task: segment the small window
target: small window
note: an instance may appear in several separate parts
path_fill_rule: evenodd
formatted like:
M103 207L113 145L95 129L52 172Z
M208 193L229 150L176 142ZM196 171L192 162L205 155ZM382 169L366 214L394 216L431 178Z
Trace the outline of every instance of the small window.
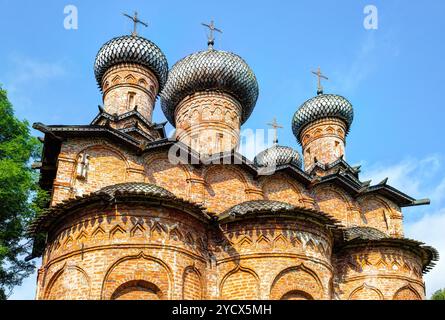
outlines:
M130 110L134 109L135 105L135 99L136 93L132 92L130 92L128 93L128 97L127 106L128 110Z

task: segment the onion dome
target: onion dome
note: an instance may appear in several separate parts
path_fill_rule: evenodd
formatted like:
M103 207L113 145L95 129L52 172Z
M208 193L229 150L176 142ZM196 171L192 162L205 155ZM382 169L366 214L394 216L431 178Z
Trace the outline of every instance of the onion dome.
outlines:
M105 193L111 196L115 196L118 193L135 193L146 194L168 198L175 197L173 193L161 187L154 184L135 182L129 182L125 183L122 183L108 186L103 188L95 193Z
M302 160L300 154L294 149L290 147L274 144L273 146L259 153L254 159L254 164L258 167L269 167L278 166L286 164L293 164L300 168L302 167Z
M324 118L338 118L344 121L346 125L346 133L348 133L353 120L353 108L350 102L342 96L333 94L324 94L320 92L318 95L304 102L294 115L292 122L292 127L294 135L295 135L300 143L300 133L307 125L317 120Z
M206 91L219 91L227 93L233 96L242 105L242 114L241 123L244 123L249 117L256 103L258 95L258 84L254 73L243 59L234 53L216 50L209 48L208 50L197 52L190 55L177 62L172 68L169 73L168 80L161 94L161 103L162 109L166 117L171 124L175 125L174 113L177 105L187 96L197 92Z
M101 48L98 53L95 60L94 71L97 82L101 88L102 79L106 71L112 66L123 63L133 63L141 65L148 68L154 73L158 80L160 88L161 90L163 88L167 80L168 72L168 63L166 57L158 46L149 40L139 36L133 35L126 35L114 38L105 43Z

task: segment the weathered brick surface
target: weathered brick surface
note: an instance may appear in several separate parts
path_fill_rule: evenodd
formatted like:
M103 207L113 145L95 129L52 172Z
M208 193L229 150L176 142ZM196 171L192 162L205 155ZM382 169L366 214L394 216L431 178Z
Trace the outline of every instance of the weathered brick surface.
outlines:
M37 298L42 299L316 299L424 299L424 291L419 259L411 253L395 248L350 248L333 254L333 239L328 229L313 223L289 219L260 219L240 221L212 229L178 209L159 207L120 205L114 207L78 210L73 216L60 221L51 231L38 276ZM241 165L173 165L168 161L167 151L155 151L139 155L107 139L77 138L64 141L59 159L52 200L52 204L95 191L105 186L126 182L146 182L158 185L181 197L206 206L210 213L218 215L231 207L244 201L260 199L283 201L307 208L319 209L342 221L345 226L370 226L396 237L403 235L401 210L389 200L379 196L352 197L338 185L325 185L313 188L306 187L284 172L257 178ZM79 157L86 152L89 156L89 167L87 177L83 178L77 176Z
M149 69L137 65L129 64L122 64L111 67L105 74L102 81L103 99L105 111L111 114L115 114L120 115L136 108L143 115L146 120L151 121L154 104L159 88L157 79Z
M176 138L180 141L190 146L198 152L205 154L212 154L236 149L239 143L241 111L241 104L231 96L227 94L219 92L200 92L192 95L186 98L177 106L175 114L176 128Z
M354 248L352 247L336 254L334 258L334 264L336 269L335 278L335 288L336 298L341 299L369 300L378 299L425 299L425 290L419 258L413 254L399 247L395 248L385 247L376 247Z
M345 138L346 128L345 124L342 120L334 118L326 118L315 121L302 130L300 134L302 143L303 151L304 167L306 171L312 168L316 161L323 164L328 164L333 162L342 156L345 156Z

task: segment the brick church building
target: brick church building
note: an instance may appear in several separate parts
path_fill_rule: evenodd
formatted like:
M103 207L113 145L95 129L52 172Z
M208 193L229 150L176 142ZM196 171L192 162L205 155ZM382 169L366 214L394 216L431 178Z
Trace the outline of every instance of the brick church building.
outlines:
M252 115L259 92L256 77L246 62L236 54L214 49L213 38L209 36L208 49L190 54L169 68L165 55L156 44L134 33L112 39L103 45L96 56L94 72L103 96L103 106L89 125L47 125L35 123L34 128L44 133L40 185L51 194L51 202L47 210L32 223L29 232L35 241L32 257L43 257L37 280L37 299L315 299L336 300L359 299L425 299L424 273L430 269L438 257L436 250L421 243L404 237L402 207L428 204L428 200L417 200L388 185L386 180L374 185L360 179L360 167L352 167L345 159L346 138L353 120L353 106L342 96L324 93L320 85L317 95L302 104L292 117L292 129L303 153L277 142L250 161L238 153L241 125ZM166 119L177 129L171 138L166 135L165 122L157 123L152 120L153 109L158 96Z

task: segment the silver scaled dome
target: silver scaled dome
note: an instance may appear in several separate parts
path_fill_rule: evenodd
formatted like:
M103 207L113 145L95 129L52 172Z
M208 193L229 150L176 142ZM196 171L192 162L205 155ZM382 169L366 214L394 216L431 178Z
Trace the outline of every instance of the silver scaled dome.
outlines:
M97 55L95 60L94 71L98 85L101 87L104 74L112 66L122 63L135 63L147 67L154 73L158 80L160 88L161 90L163 88L167 80L168 72L168 63L165 56L158 46L149 40L142 37L130 35L126 35L111 39L102 46Z
M218 91L227 93L233 96L243 106L241 123L244 123L249 117L256 103L259 91L257 81L253 72L244 60L236 54L212 49L199 52L194 53L184 58L176 63L169 72L168 80L163 91L161 93L161 104L163 112L170 123L175 126L174 112L177 105L187 96L200 91Z
M331 94L320 94L305 102L295 113L292 122L292 129L299 142L301 143L300 136L301 131L310 123L323 118L341 118L346 124L346 133L348 133L353 120L354 113L353 112L353 108L350 102L342 96Z
M300 168L302 167L302 160L300 155L297 150L290 147L274 144L273 146L259 153L254 159L254 164L258 167L271 167L278 166L286 164L293 164Z

